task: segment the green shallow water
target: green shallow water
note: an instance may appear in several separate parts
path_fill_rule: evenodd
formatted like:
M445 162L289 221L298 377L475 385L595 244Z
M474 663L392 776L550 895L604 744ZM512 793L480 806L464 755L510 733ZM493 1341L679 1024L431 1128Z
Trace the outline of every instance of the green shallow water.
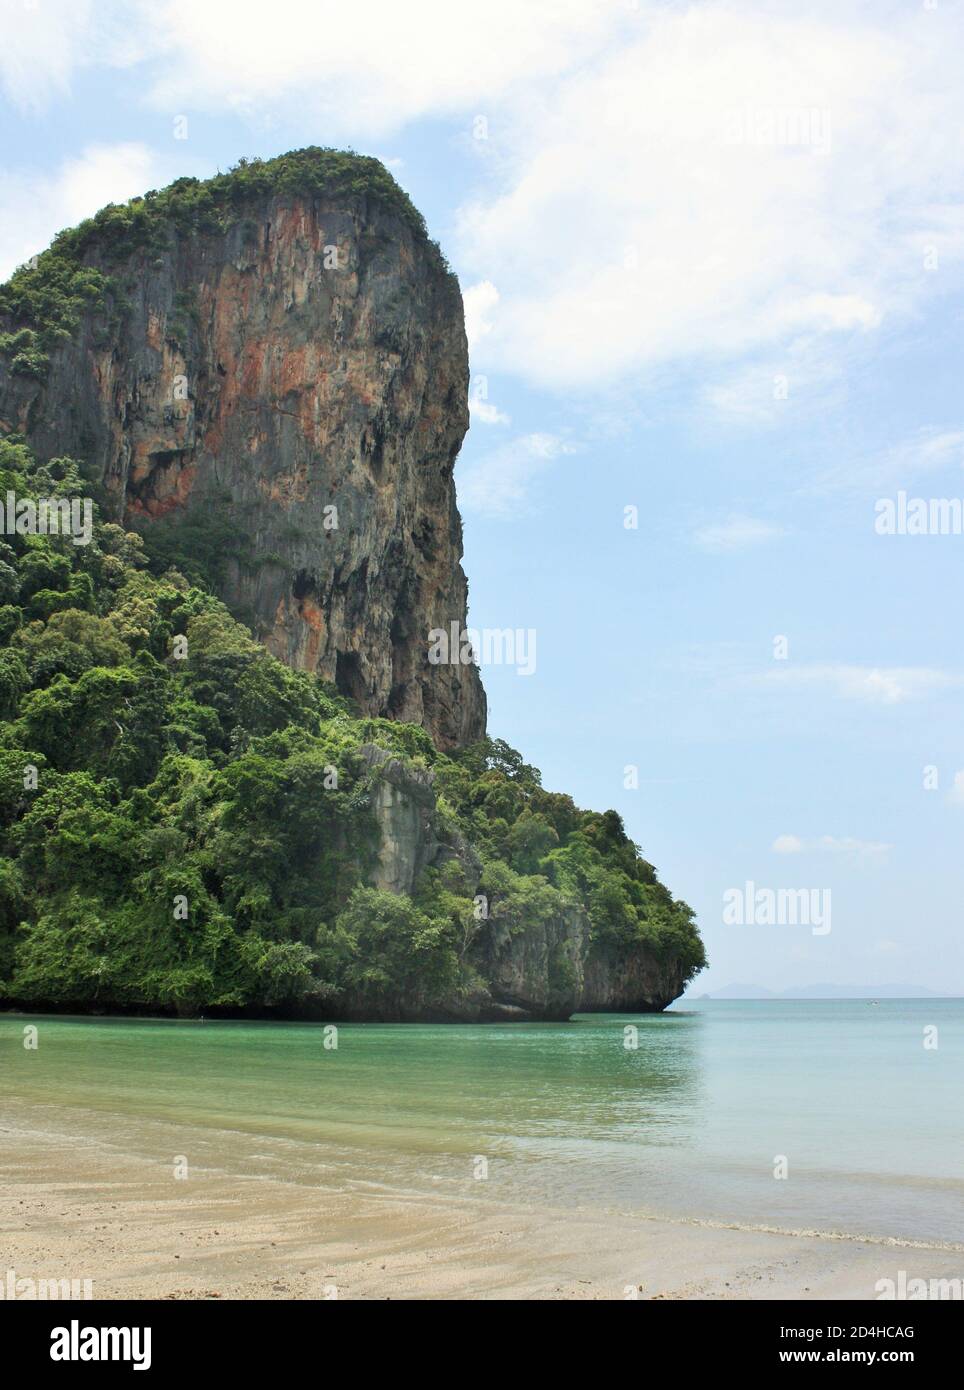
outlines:
M726 1221L964 1243L964 1001L709 1002L659 1016L585 1016L564 1025L422 1026L340 1025L337 1050L326 1050L323 1025L304 1024L0 1017L0 1089L17 1124L27 1108L40 1129L67 1109L81 1131L167 1161L172 1143L189 1143L192 1162L304 1183L461 1193L487 1199L617 1209ZM23 1026L32 1021L40 1028L37 1052L22 1048ZM773 1179L774 1161L783 1154L789 1162L787 1181ZM473 1180L477 1155L488 1160L488 1181ZM938 1049L924 1049L924 1028L937 1025ZM625 1024L638 1028L638 1048L624 1047Z

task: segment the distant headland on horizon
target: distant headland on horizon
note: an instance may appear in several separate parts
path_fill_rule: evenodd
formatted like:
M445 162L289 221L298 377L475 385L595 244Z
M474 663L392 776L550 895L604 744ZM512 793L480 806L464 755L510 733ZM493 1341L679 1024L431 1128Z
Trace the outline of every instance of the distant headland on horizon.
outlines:
M678 1003L712 1000L809 1000L886 999L890 1000L932 998L961 998L956 994L936 991L924 986L900 983L878 985L817 983L776 990L753 983L738 982L710 991L685 993Z

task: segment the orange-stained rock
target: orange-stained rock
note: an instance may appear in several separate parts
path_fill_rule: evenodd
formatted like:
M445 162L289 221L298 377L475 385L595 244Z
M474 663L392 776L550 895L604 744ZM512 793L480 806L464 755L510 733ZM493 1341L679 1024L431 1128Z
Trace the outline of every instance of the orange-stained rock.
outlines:
M475 666L433 666L427 661L429 630L466 622L467 592L452 469L467 426L468 363L460 291L436 249L392 208L370 195L332 198L286 195L244 205L224 232L165 230L166 249L142 248L118 267L94 244L84 258L113 277L127 301L109 306L120 323L110 324L103 307L87 312L72 340L53 351L46 382L0 373L0 430L23 429L41 458L68 454L94 463L119 517L138 527L175 524L182 516L211 523L212 542L224 522L243 537L246 563L230 560L221 596L256 625L256 635L280 658L336 682L367 713L422 723L443 749L463 744L485 733L485 698ZM336 246L339 267L324 268ZM324 524L335 507L337 529Z

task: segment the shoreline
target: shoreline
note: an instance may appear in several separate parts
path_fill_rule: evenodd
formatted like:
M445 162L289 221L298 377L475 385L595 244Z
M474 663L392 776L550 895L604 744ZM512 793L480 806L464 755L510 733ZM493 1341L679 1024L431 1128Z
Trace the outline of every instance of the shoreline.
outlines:
M574 1022L582 1018L607 1017L631 1019L670 1015L682 996L675 996L665 1004L646 1007L639 1002L631 1006L580 1008L566 1012L534 1012L515 1005L493 1001L476 1011L435 1009L400 1014L354 1010L332 1006L323 1011L285 1012L211 1008L194 1012L159 1012L152 1006L132 1007L126 1011L115 1005L102 1009L77 1010L73 1001L68 1009L59 1010L49 1004L16 1006L0 999L0 1019L21 1018L28 1021L54 1019L62 1021L147 1022L184 1025L225 1024L285 1024L321 1027L334 1025L404 1027L437 1026L447 1028L485 1026L498 1027L506 1024L555 1026Z
M876 1282L899 1277L960 1279L964 1271L964 1246L879 1236L858 1236L584 1208L538 1207L445 1194L418 1194L324 1186L235 1171L228 1164L194 1169L188 1182L173 1181L167 1156L162 1163L90 1131L95 1117L82 1110L40 1127L26 1104L5 1104L0 1116L0 1188L1 1276L12 1268L19 1279L91 1279L94 1299L581 1299L876 1299ZM191 1128L166 1121L172 1158L190 1146Z

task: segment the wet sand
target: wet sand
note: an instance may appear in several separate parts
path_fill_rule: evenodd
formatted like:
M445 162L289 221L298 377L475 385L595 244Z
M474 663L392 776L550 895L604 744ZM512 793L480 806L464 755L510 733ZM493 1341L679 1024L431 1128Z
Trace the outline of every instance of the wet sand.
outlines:
M4 1103L0 1113L0 1278L12 1267L18 1278L92 1279L94 1298L241 1299L693 1299L875 1299L875 1283L905 1269L912 1278L960 1278L964 1272L964 1247L737 1227L608 1211L508 1205L449 1193L407 1194L291 1182L222 1166L192 1167L188 1180L175 1180L170 1169L92 1129L85 1112ZM190 1130L169 1123L165 1152L189 1150Z

